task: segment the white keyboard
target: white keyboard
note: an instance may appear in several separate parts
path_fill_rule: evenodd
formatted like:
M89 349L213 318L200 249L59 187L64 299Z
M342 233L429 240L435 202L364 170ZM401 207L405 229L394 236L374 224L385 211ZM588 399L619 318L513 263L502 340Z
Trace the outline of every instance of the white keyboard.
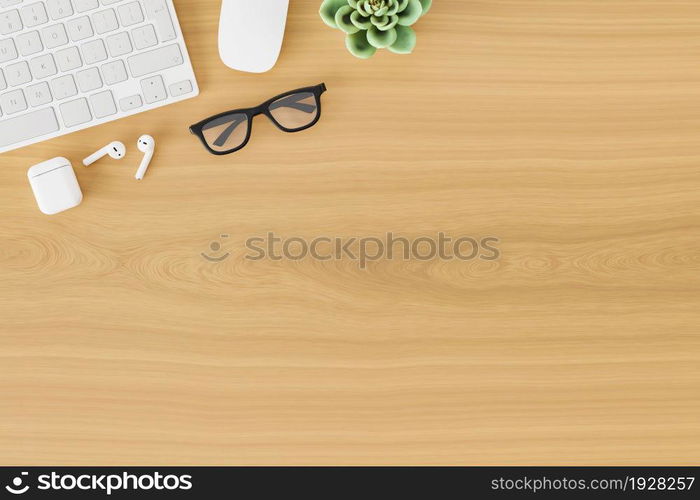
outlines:
M172 0L0 0L0 153L193 97L199 92Z

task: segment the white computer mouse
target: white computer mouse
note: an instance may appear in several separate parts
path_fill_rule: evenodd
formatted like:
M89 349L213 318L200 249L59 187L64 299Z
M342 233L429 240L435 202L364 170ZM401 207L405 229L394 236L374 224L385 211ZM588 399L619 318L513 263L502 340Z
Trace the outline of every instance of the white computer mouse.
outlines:
M255 73L260 73L268 71L275 65L280 53L284 36L289 0L223 0L222 4L219 31L219 51L221 59L227 66L237 70Z

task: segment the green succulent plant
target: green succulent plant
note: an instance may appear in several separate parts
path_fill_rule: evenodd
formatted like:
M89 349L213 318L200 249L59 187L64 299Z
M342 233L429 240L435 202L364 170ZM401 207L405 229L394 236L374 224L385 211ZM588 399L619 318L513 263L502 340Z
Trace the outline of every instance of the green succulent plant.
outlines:
M378 49L386 48L394 53L407 54L412 52L416 43L416 34L412 27L431 7L432 0L324 0L319 11L321 17L328 26L341 30L346 33L346 46L353 55L360 58L368 58L374 55Z

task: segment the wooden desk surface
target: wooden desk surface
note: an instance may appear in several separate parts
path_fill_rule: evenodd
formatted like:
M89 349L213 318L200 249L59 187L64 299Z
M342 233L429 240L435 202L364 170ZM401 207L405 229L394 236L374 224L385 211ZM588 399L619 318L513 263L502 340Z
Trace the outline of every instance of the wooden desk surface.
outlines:
M417 52L408 57L383 54L364 62L346 54L341 34L326 27L317 16L319 0L292 0L285 46L278 66L266 75L246 75L226 69L217 57L218 0L177 0L177 6L202 92L199 98L0 156L0 461L11 464L691 464L700 458L700 279L700 63L700 6L696 0L661 1L543 0L436 1L432 13L420 22ZM361 271L354 262L245 261L243 240L269 231L286 236L381 236L390 231L412 237L439 233L498 236L503 257L497 262L380 261ZM323 81L328 85L320 125L302 134L282 134L263 118L256 119L253 140L243 152L222 159L208 155L188 132L188 124L225 109L256 104L279 92ZM96 145L120 138L133 150L125 160L76 169L86 197L79 208L51 218L39 214L26 179L28 165L62 154L76 163ZM142 132L156 136L158 153L145 182L132 180L140 155L133 146ZM213 265L199 255L224 232L230 259Z

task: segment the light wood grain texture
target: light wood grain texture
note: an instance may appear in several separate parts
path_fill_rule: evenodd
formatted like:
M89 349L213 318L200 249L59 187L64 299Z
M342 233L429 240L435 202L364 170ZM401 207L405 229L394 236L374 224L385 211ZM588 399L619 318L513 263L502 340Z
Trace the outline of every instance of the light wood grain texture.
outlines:
M216 53L219 1L177 0L177 6L202 92L199 98L0 156L0 461L7 464L697 464L700 455L700 63L700 4L695 0L530 0L438 1L418 26L418 48L411 57L382 53L365 62L346 54L341 33L328 28L317 18L318 0L293 0L283 54L277 67L266 75L247 75L224 68ZM439 232L500 237L500 262L375 262L362 272L354 262L251 262L243 259L243 240L270 230L282 235L380 236L389 231L412 237ZM247 149L221 159L208 155L186 129L190 123L229 108L255 105L278 92L323 81L328 84L321 123L302 134L283 134L260 116ZM86 198L80 207L53 218L39 214L26 179L28 166L59 154L73 159ZM132 148L126 159L82 168L79 160L97 146L117 138ZM133 145L142 132L158 140L157 158L141 184L132 179L140 155ZM225 245L233 257L215 266L198 256L221 232L232 235Z

